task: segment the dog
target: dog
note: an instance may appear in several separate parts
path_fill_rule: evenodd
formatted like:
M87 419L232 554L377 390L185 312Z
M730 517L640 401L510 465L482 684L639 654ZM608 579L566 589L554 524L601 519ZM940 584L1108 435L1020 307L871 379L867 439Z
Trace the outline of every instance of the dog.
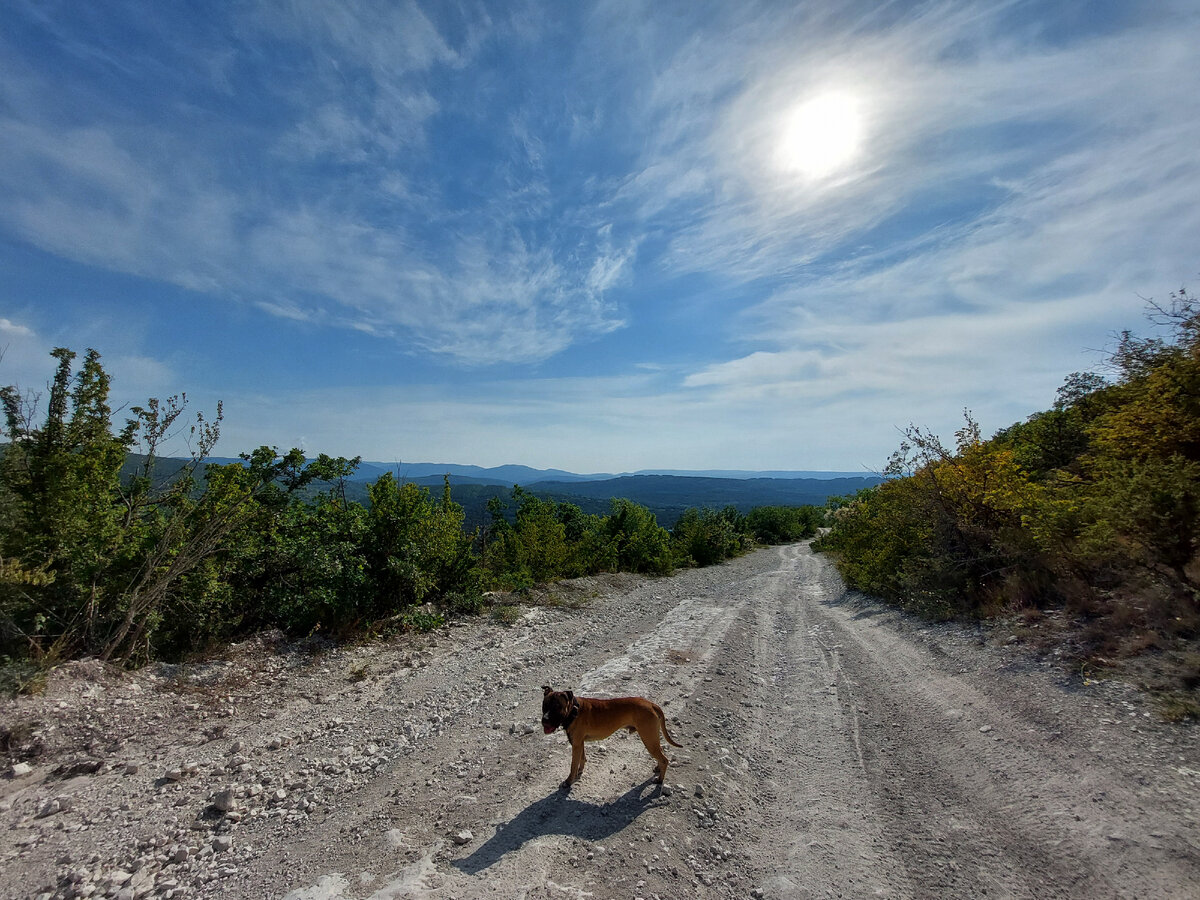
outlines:
M572 760L569 776L560 786L567 791L581 775L586 761L585 741L606 739L622 727L637 733L655 761L656 780L660 785L664 782L669 762L662 749L659 737L660 730L672 746L681 747L669 733L663 710L656 704L642 697L626 697L610 699L579 698L571 691L553 691L550 686L543 686L542 723L545 734L552 734L559 726L563 728L572 746Z

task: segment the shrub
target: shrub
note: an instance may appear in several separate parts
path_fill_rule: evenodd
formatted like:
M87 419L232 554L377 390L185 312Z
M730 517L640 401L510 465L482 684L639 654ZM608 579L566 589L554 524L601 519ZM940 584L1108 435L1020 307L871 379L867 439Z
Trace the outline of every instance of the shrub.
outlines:
M793 507L771 506L753 508L745 517L745 529L756 542L770 545L790 543L813 537L824 520L823 511L814 506Z
M1200 621L1200 305L1181 291L1167 310L1155 307L1156 316L1174 328L1171 340L1140 339L1124 333L1112 360L1119 377L1112 383L1091 375L1070 375L1051 407L984 440L969 417L953 449L944 448L936 437L912 427L889 469L890 480L830 512L830 531L813 545L832 552L849 583L910 607L940 614L985 614L1014 606L1064 603L1092 620L1083 635L1090 645L1115 655L1167 648L1174 639L1192 639Z
M744 551L748 542L738 527L741 517L733 507L719 513L712 510L691 508L685 511L671 531L676 561L681 565L702 566L713 565L738 555Z
M648 574L668 574L672 568L670 534L658 525L653 514L646 508L626 499L613 499L610 513L605 519L601 531L607 540L605 555L614 562L616 570Z

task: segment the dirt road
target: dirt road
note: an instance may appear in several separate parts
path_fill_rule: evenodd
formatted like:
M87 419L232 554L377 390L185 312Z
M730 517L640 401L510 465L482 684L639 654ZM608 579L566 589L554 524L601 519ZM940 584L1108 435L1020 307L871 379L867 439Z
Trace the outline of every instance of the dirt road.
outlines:
M428 898L1200 897L1200 742L1194 729L1159 723L1146 700L1125 684L1084 680L1036 658L1004 633L922 625L846 592L829 564L802 545L760 551L728 564L661 579L610 577L566 584L512 628L478 620L429 636L317 654L250 644L215 663L121 674L78 663L53 679L45 694L0 706L15 751L30 760L0 783L0 896L255 897L312 900ZM570 764L567 741L537 728L542 684L594 695L646 694L663 705L682 750L668 748L673 767L661 794L650 781L652 762L636 737L621 735L590 748L586 773L569 795L558 790Z

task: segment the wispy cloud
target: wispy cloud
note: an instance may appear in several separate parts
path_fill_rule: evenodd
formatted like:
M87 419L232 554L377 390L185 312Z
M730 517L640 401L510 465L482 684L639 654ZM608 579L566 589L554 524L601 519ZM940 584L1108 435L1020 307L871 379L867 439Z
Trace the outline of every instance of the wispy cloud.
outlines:
M675 117L624 189L644 216L672 236L665 263L681 272L717 272L761 294L729 332L743 354L695 371L683 384L761 405L830 403L855 396L857 414L904 421L932 414L940 423L960 405L982 406L995 426L1047 402L1054 384L1067 371L1097 364L1105 335L1136 310L1136 292L1186 280L1196 269L1191 236L1200 232L1194 185L1200 183L1200 162L1183 150L1200 140L1200 87L1190 66L1191 38L1167 14L1112 33L1059 42L1013 34L1005 7L943 3L879 29L872 21L834 22L752 47L735 46L720 75L680 80L675 72L652 106L695 110ZM818 185L783 173L772 163L782 111L814 92L833 88L857 92L868 111L866 151L851 170ZM715 105L692 96L698 90L732 99ZM685 47L678 67L694 72Z
M453 48L419 7L408 4L267 4L242 26L288 44L296 79L271 83L283 98L273 144L280 163L256 182L235 165L238 149L216 158L203 156L213 144L188 145L196 121L173 122L170 133L156 123L129 121L129 109L100 108L78 123L66 124L54 108L52 84L26 81L9 87L22 114L0 115L0 183L9 198L0 204L0 221L27 241L66 258L187 287L222 299L238 296L286 319L374 332L413 350L433 351L470 364L540 361L579 341L621 328L624 320L606 295L627 270L631 252L598 227L537 240L528 227L547 195L522 178L511 189L459 207L437 183L414 190L413 148L426 144L425 125L440 109L431 91L440 71L465 66L486 38L478 18L470 22ZM540 137L528 129L514 133L527 164L539 165ZM344 166L337 178L315 178L309 167ZM236 61L223 67L223 82L239 77Z
M729 104L692 101L693 117L662 129L670 135L653 148L629 187L642 196L646 215L676 215L689 223L673 232L670 260L684 270L717 268L750 279L795 271L832 254L844 258L857 241L868 252L875 241L926 231L934 222L892 225L899 216L934 205L964 233L1018 195L1025 183L1041 180L1065 198L1104 189L1115 219L1134 234L1141 225L1120 214L1128 200L1183 182L1194 174L1177 150L1197 132L1197 99L1178 85L1188 68L1190 41L1167 17L1144 26L1063 46L1005 40L1004 9L944 4L878 31L856 22L786 34L777 42L736 47L722 62L724 78L691 79L652 108L681 105L679 94L705 84L710 95L733 94ZM828 89L850 90L863 98L867 134L863 159L834 182L815 185L780 172L773 160L785 111L802 99ZM1126 173L1122 191L1102 180L1109 165ZM1030 228L1055 225L1031 219Z
M13 7L14 29L0 29L0 226L14 243L153 285L185 286L216 315L262 310L288 335L368 336L415 372L425 360L457 381L392 409L398 418L465 441L476 431L444 419L474 420L515 457L534 421L539 446L569 455L571 437L602 453L662 453L661 463L719 464L737 443L833 454L836 442L879 460L909 419L937 426L966 405L1000 426L1046 403L1064 373L1087 367L1112 331L1138 321L1138 296L1194 278L1200 219L1200 75L1192 62L1200 21L1194 3L1043 4L962 0L906 3L416 3L255 0L229 13L82 11L78 22L34 4ZM851 162L820 177L780 163L779 142L792 108L830 91L853 97L864 133ZM495 388L478 407L455 395L482 365ZM113 355L134 357L176 359L126 343ZM562 371L594 373L595 380L555 380ZM324 399L362 413L353 401L332 392ZM293 428L317 443L318 427Z

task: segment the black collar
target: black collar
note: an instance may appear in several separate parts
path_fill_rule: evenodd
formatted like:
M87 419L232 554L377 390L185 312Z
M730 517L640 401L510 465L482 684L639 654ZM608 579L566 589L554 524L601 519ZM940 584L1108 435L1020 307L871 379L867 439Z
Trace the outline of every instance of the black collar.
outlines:
M568 716L563 721L561 726L566 733L570 726L576 718L581 709L581 706L577 701L573 703Z

